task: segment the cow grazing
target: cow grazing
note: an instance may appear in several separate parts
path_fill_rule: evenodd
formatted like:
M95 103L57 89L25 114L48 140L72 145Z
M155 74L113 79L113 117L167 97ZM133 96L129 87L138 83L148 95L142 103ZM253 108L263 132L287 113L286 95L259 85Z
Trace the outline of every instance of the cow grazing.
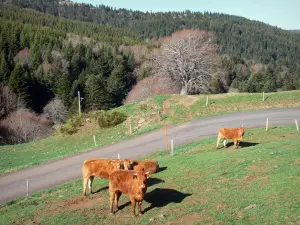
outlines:
M223 143L225 148L226 148L226 145L227 139L232 139L234 142L234 148L238 148L239 146L239 144L242 139L245 132L245 128L241 127L239 128L220 128L218 133L218 137L217 144L216 148L218 148L219 143L221 139L224 139Z
M124 165L125 169L139 171L150 172L151 174L154 173L158 172L159 168L159 164L155 161L150 159L142 160L144 161L138 161L140 162L133 160L125 159L124 161Z
M123 160L117 159L89 159L84 161L82 168L83 182L83 195L86 196L86 186L89 181L89 190L91 194L92 192L92 183L94 179L95 176L100 178L104 178L108 179L110 174L111 173L116 170L122 169L124 168L124 164Z
M138 203L138 210L139 214L142 214L142 202L147 189L147 179L150 177L149 172L140 172L124 170L118 170L110 174L109 179L109 184L110 206L110 212L114 214L114 202L116 198L117 209L119 209L118 203L119 199L122 194L128 194L130 198L132 206L132 215L135 216L136 203Z

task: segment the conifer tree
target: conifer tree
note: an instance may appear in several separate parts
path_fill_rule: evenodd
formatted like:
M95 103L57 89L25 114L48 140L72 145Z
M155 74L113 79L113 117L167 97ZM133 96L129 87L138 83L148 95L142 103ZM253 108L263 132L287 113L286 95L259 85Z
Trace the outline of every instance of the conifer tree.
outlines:
M12 91L22 98L26 106L29 107L31 104L31 100L29 91L28 76L27 71L21 65L17 64L12 72L10 76L9 82L9 86Z
M56 85L56 93L58 96L63 102L65 106L70 106L71 101L70 98L71 84L68 75L66 73L62 73L59 77L57 82Z
M123 65L120 65L114 69L109 77L107 81L107 88L116 106L118 106L122 104L122 100L124 99L128 91L127 89L128 83L127 74Z
M2 83L7 84L9 80L10 70L9 71L9 66L6 60L4 52L1 53L0 64L0 83Z
M102 109L106 110L111 108L112 106L111 101L110 103L109 95L105 87L103 79L101 75L97 77L94 75L90 75L87 81L85 92L87 108L90 110L97 110Z

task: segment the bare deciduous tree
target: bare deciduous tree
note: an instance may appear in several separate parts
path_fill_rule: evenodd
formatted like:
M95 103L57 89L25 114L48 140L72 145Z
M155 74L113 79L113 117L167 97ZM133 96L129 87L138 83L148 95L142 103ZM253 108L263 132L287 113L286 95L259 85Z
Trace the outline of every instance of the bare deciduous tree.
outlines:
M181 86L181 94L194 94L207 91L209 90L214 66L217 62L217 58L215 55L216 49L216 45L213 44L214 36L212 33L198 30L189 30L181 33L178 35L172 35L172 37L162 43L161 50L159 54L156 53L153 58L153 66L156 72L162 74L168 74L175 82Z
M22 143L34 140L48 135L53 131L48 120L42 117L38 116L32 113L20 110L15 112L11 113L1 121L0 127L6 130L4 135L5 143L12 144Z
M59 124L66 121L68 118L68 113L67 109L64 105L62 101L58 98L55 98L49 102L44 108L43 110L44 112L44 116L54 122L54 124Z
M152 96L159 94L178 94L180 91L180 87L173 82L169 76L165 75L154 75L156 76L151 76L139 81L129 93L124 103L127 104L140 101Z
M0 119L4 116L13 111L17 110L18 103L18 99L14 92L10 90L8 86L4 86L0 85Z

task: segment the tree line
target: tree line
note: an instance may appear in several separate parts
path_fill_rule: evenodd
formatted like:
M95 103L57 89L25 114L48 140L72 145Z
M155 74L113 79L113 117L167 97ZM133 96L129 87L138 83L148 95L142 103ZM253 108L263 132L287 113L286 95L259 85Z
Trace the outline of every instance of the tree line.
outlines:
M104 33L95 34L101 42L97 41L92 38L83 39L81 36L68 33L74 25L74 32L82 35L92 33L95 26L98 30L105 26L95 24L85 27L83 22L73 22L66 19L60 20L50 15L44 24L40 19L38 13L25 11L9 6L1 6L0 12L1 16L0 21L0 83L7 86L22 99L25 107L40 113L45 105L55 96L61 99L71 113L78 108L77 92L80 91L83 98L83 109L89 110L94 109L109 109L121 105L125 96L135 82L135 77L133 76L134 62L133 54L123 52L118 50L118 40L126 39L133 43L138 43L142 41L121 29L107 28L110 32L103 28ZM82 23L78 28L77 23Z
M248 20L242 17L228 15L224 14L207 12L203 13L197 12L192 12L188 10L181 12L160 12L156 13L135 11L124 9L117 9L103 5L95 6L88 4L63 4L65 1L49 1L35 0L33 1L14 1L18 6L26 8L32 8L47 13L76 20L95 22L101 24L106 24L120 28L129 28L139 34L140 37L147 40L169 35L178 30L185 28L197 28L215 33L218 47L218 51L223 57L223 62L228 72L227 77L228 86L238 88L242 91L253 91L260 90L261 82L273 83L264 88L268 91L275 91L279 89L289 90L291 89L300 88L300 63L297 59L300 55L300 36L295 33L265 24L261 22ZM259 72L252 68L257 64L263 65Z

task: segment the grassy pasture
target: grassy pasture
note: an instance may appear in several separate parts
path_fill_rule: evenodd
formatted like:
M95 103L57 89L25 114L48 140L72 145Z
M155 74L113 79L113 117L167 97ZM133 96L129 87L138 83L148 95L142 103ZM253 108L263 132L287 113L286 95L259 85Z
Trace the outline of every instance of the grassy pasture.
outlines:
M248 129L240 149L233 149L231 141L228 148L215 149L216 137L194 142L181 146L176 146L174 156L167 155L163 152L156 153L150 157L158 161L162 169L159 173L152 175L143 206L144 215L136 218L131 218L131 209L128 196L123 195L120 200L121 209L113 215L109 215L109 200L106 180L95 179L94 184L95 193L85 198L81 196L82 190L82 181L78 180L50 189L33 194L29 199L23 198L0 205L0 224L298 224L300 220L300 194L299 190L300 178L300 141L299 134L293 125L283 127L273 127L267 132L263 129Z
M209 104L207 108L205 105L206 99L206 95L189 96L173 95L159 95L139 103L125 105L113 110L124 112L128 117L127 121L115 127L107 129L99 129L95 121L89 122L83 121L83 125L76 134L68 135L56 134L47 138L28 143L17 145L0 146L0 155L2 160L0 162L0 173L4 173L39 164L81 152L87 151L95 148L93 140L93 135L95 135L97 140L97 147L99 147L133 137L156 129L168 124L176 124L203 117L233 112L263 109L296 107L300 107L300 91L288 91L290 92L267 93L265 102L262 102L262 93L234 93L213 95L209 95ZM131 121L133 133L128 134L128 122ZM157 112L159 111L160 121L157 120ZM84 116L89 117L89 115Z

